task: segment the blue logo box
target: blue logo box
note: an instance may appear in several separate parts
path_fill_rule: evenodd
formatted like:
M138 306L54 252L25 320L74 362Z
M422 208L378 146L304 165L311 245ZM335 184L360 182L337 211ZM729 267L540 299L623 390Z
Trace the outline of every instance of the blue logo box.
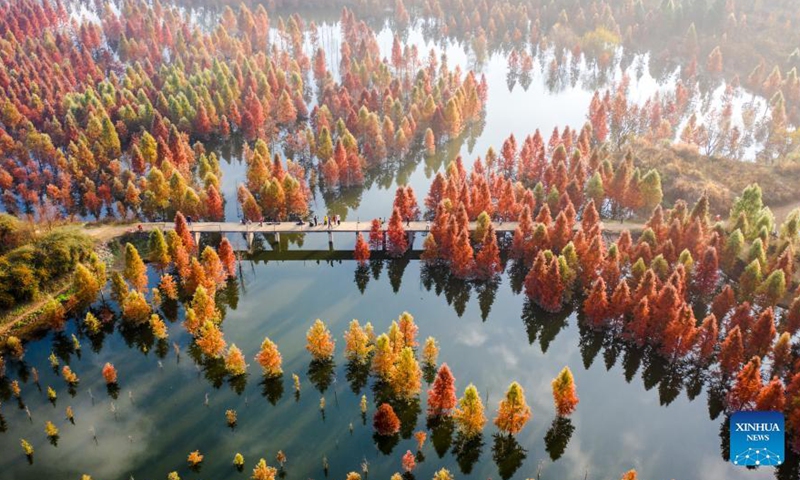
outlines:
M774 466L781 465L784 460L785 446L784 417L781 412L769 411L742 411L732 414L730 421L730 461L739 466Z

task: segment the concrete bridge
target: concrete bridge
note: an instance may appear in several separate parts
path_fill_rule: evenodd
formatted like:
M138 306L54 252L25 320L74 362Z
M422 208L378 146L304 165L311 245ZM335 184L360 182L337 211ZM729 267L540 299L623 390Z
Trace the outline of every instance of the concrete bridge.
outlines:
M329 243L333 242L333 233L357 233L368 234L371 229L371 220L369 221L344 221L338 224L328 226L320 224L316 226L311 226L307 223L300 225L295 222L270 222L241 224L241 222L194 222L189 225L189 229L193 233L196 243L199 243L201 234L206 233L233 234L245 234L249 248L252 244L256 233L273 234L278 242L281 234L327 234ZM427 233L430 228L430 223L425 221L403 222L404 231L411 237L416 233ZM141 226L141 230L148 232L158 228L164 231L174 229L174 222L145 222L135 225L134 232ZM514 232L519 222L492 222L496 232ZM385 244L388 222L383 225L384 244ZM469 228L474 231L477 227L477 222L471 222Z
M339 224L311 226L307 223L300 225L295 222L270 222L241 224L241 222L194 222L189 225L189 229L193 233L195 242L199 243L201 234L206 233L231 234L244 234L249 248L251 249L256 233L273 234L279 242L281 234L327 234L329 242L332 246L334 233L357 233L368 234L371 229L371 220L369 221L344 221ZM627 223L610 222L603 225L603 233L608 236L617 236L624 230L630 230L632 234L640 233L644 225L640 223ZM430 222L424 221L403 222L403 228L411 240L416 233L427 233L430 228ZM174 229L174 222L145 222L131 226L131 231L139 230L149 232L157 228L165 231ZM494 229L497 233L513 233L518 225L517 221L511 222L492 222ZM383 244L386 245L386 231L388 223L383 224ZM473 221L468 227L473 232L477 227L477 222Z

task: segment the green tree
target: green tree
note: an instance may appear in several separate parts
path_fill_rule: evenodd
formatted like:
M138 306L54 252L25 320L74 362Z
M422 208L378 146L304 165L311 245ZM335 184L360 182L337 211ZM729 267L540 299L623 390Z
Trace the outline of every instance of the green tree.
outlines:
M725 244L723 252L723 260L727 269L731 269L736 263L744 247L745 242L743 232L736 228L728 237Z
M660 204L663 197L660 174L656 170L650 169L644 176L639 183L639 188L641 196L641 206L644 211L652 211L656 206Z
M317 157L321 159L323 163L328 160L333 156L333 144L330 132L327 127L323 126L320 132L319 137L317 141Z
M590 178L587 183L585 191L587 197L594 201L595 205L599 206L601 205L605 195L605 191L603 183L602 177L599 172L595 172Z
M763 281L758 290L758 294L762 298L765 305L773 305L783 298L786 293L786 288L787 288L784 270L776 269Z
M105 155L108 160L119 158L121 150L120 140L115 127L108 116L104 115L102 122L102 131L100 141Z
M741 300L752 300L757 288L761 285L762 279L762 273L760 264L757 260L753 260L744 270L739 279L739 295Z
M743 190L742 195L736 198L731 209L730 214L731 223L737 222L739 215L744 214L747 224L751 226L755 224L763 208L762 191L759 185L753 184L748 186ZM743 232L748 236L750 232Z
M155 165L158 157L158 153L157 151L158 145L154 137L149 132L145 130L142 135L139 145L139 149L147 165Z
M150 262L157 266L162 273L171 260L168 247L164 236L160 229L156 228L149 236L149 248L148 255Z
M489 227L491 224L491 219L486 211L482 211L477 218L475 231L473 233L473 240L479 243L483 243L484 240Z

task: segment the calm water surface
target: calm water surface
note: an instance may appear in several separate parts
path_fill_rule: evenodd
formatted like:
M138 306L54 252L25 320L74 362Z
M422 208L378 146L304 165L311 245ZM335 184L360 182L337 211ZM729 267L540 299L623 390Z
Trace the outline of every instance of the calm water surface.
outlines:
M248 473L260 456L272 463L279 448L287 454L286 478L323 478L322 457L328 457L330 478L342 478L367 460L372 478L386 478L400 469L400 456L416 445L411 433L426 427L424 392L416 412L413 405L400 414L405 424L396 444L374 441L371 425L376 389L372 378L363 386L348 370L343 355L343 333L352 318L371 322L380 333L406 309L415 316L421 338L436 336L441 346L440 360L453 368L459 395L470 381L479 388L491 420L504 389L515 379L524 387L534 416L512 445L495 439L496 429L489 424L484 433L482 447L456 456L445 429L440 429L422 450L425 458L415 472L417 478L430 478L435 469L447 467L460 478L534 478L538 470L544 479L615 478L632 467L644 478L769 478L771 471L750 472L725 463L720 454L720 418L710 421L705 391L691 401L669 370L580 329L575 315L549 316L527 309L522 295L514 294L507 274L493 293L455 283L439 284L422 273L419 261L384 263L370 272L363 294L355 278L356 264L352 261L265 261L243 262L236 308L227 308L223 327L227 341L241 347L251 364L245 381L232 383L221 376L218 364L199 366L191 357L190 338L178 322L169 325L170 340L181 345L180 360L168 344L154 345L147 334L118 328L99 342L83 338L80 354L73 351L69 337L76 329L72 322L64 333L50 335L27 346L26 363L9 365L10 377L21 378L28 366L38 367L42 388L52 385L59 393L55 408L29 379L21 389L33 420L9 397L2 405L4 433L0 434L0 470L4 479L76 478L87 472L95 478L163 478L174 469L184 478L246 478L231 466L235 452L243 453ZM316 317L326 321L337 340L336 364L329 376L309 370L309 356L304 348L305 332ZM548 435L555 418L549 381L566 365L573 370L581 402L571 420ZM264 384L253 358L265 335L276 341L283 355L285 373L281 381ZM82 378L72 395L50 367L47 358L53 350ZM116 401L110 398L100 373L104 362L113 362L119 371L120 390ZM188 471L185 455L197 448L206 456L199 474ZM44 421L52 420L62 432L55 448L44 435ZM18 446L24 437L36 448L33 465L29 465ZM306 238L303 249L326 250L327 240ZM238 427L230 430L225 421L226 409L238 410ZM365 426L358 407L361 393L370 399ZM335 238L336 248L352 248L350 235ZM301 376L301 395L296 399L290 374ZM75 410L75 426L63 418L68 404ZM320 397L327 399L324 419L319 410ZM494 452L507 452L498 463Z

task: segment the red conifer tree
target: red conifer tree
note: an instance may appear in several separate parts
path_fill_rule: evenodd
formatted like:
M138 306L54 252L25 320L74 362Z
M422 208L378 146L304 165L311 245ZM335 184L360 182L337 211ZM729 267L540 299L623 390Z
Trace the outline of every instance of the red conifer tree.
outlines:
M731 409L736 410L741 410L753 405L762 389L763 383L761 375L761 359L754 356L738 373L733 387L729 393L728 398L728 403Z
M362 234L359 231L357 234L355 246L354 257L359 263L360 265L364 265L369 260L370 256L370 251L369 247Z
M455 406L457 400L455 390L455 379L446 363L443 363L439 369L431 389L428 392L428 416L436 416L449 415L452 410Z
M744 350L741 331L738 326L731 329L722 343L720 349L719 361L720 365L720 371L725 375L731 375L739 368L744 358Z
M605 282L602 277L598 277L592 285L591 289L583 304L583 309L584 313L594 327L601 327L609 315L609 305L607 297L606 286Z
M181 239L185 248L190 252L196 251L196 247L193 236L190 231L185 217L181 212L177 212L175 218L175 230Z
M719 277L719 269L717 251L713 246L708 246L705 251L701 260L695 271L695 283L698 293L703 296L711 295L716 287Z
M406 233L404 229L400 210L395 208L390 219L387 231L388 243L387 249L392 256L398 257L403 255L408 248L408 241Z
M773 310L770 306L761 312L750 333L746 343L745 356L749 357L753 356L764 357L769 351L777 333L776 330Z
M236 273L236 260L232 245L226 237L223 237L220 243L218 250L219 258L229 278L235 277Z
M453 244L452 256L450 266L454 275L460 278L468 278L472 273L474 269L475 263L473 259L474 252L470 243L468 231L463 228L457 235Z
M377 250L381 249L383 245L384 235L380 219L372 219L371 228L369 234L369 247L373 250Z
M378 408L373 418L373 426L378 435L385 436L391 436L399 432L401 424L399 419L391 406L386 403L382 403Z
M490 224L487 230L486 238L480 250L476 256L475 263L475 276L483 280L490 279L501 272L502 268L496 234L493 226Z
M782 381L777 377L773 377L769 383L761 388L756 399L755 409L758 411L783 411L786 405L786 398L785 391Z

